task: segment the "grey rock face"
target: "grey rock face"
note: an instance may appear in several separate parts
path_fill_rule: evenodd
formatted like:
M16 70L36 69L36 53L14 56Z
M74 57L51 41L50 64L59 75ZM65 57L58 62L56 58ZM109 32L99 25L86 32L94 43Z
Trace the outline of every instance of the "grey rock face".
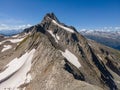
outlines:
M41 23L30 28L25 29L19 36L20 37L25 36L24 40L23 40L14 46L15 48L10 56L4 58L4 61L8 61L6 62L1 62L5 65L9 62L14 58L23 56L25 53L34 49L36 50L33 56L31 70L27 73L30 73L32 80L28 83L24 83L18 87L20 88L18 89L33 90L119 90L120 88L119 81L120 83L120 52L108 47L99 44L93 41L88 40L78 33L73 27L62 24L60 22L53 13L51 13L46 15ZM78 61L81 66L79 68L74 65L79 63L75 63L76 57ZM0 53L2 57L10 53L6 52L3 52L5 53ZM69 51L69 54L66 54L66 51ZM3 61L2 60L0 56L0 61ZM63 55L64 53L66 57Z

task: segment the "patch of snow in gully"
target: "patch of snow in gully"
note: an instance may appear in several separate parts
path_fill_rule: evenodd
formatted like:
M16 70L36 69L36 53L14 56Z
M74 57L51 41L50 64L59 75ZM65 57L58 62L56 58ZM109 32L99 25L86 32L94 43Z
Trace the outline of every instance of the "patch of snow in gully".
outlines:
M56 37L51 30L48 30L49 34L50 33L57 43L58 43L58 41Z
M6 41L10 41L12 43L16 43L20 42L25 38L21 38L17 39L8 39L1 42L0 41L0 45L6 42Z
M31 75L27 73L30 71L31 67L31 63L33 56L33 55L35 51L35 49L31 50L30 52L26 52L24 55L19 58L17 58L13 59L6 67L8 68L6 70L0 73L0 83L1 81L0 86L0 90L3 90L7 88L10 88L10 90L19 90L18 87L23 84L28 83L29 83L31 79Z
M70 28L66 27L62 25L61 25L54 20L52 20L53 23L66 30L66 31L70 31L68 32L75 33L73 32L75 31Z
M56 33L56 37L59 41L60 39L60 38Z
M12 46L10 45L6 45L2 46L5 47L0 51L3 52L12 48Z
M19 36L19 34L15 35L11 37L15 37L14 38Z
M65 52L62 52L62 55L71 63L78 68L82 67L81 66L81 64L79 62L77 57L72 53L68 50L66 48Z

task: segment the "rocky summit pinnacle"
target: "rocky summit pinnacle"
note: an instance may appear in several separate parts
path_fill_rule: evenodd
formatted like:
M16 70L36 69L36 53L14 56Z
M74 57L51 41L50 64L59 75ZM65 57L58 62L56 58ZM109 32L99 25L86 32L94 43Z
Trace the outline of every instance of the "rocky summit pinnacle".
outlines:
M45 28L45 30L49 30L49 25L50 27L53 26L53 28L59 28L64 29L71 32L77 32L77 30L72 26L65 25L64 23L61 23L55 15L54 13L47 13L40 24L41 26Z
M11 90L66 90L120 90L120 51L115 50L109 47L99 44L92 40L88 40L83 36L75 30L75 28L66 25L61 23L53 13L49 13L48 15L47 13L41 23L26 29L23 32L13 36L9 37L3 37L5 36L0 37L0 90L10 89Z
M47 13L44 18L50 18L56 21L58 21L58 20L54 13Z

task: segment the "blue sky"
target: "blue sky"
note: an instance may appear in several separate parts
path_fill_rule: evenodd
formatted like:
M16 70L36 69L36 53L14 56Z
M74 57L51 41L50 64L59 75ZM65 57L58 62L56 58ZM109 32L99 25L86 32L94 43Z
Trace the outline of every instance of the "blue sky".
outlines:
M14 26L18 25L18 26L22 25L26 25L29 24L34 25L41 22L42 19L46 13L50 12L54 12L55 14L61 22L64 22L65 24L74 26L78 29L88 28L92 28L107 27L119 27L120 25L120 0L0 0L0 24L3 24L0 26L9 25Z

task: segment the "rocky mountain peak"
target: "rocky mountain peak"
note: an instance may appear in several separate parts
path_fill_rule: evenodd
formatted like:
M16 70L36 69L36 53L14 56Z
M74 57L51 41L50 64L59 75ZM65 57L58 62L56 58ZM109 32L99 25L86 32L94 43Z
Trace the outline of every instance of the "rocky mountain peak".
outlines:
M73 33L78 31L72 26L65 25L64 23L61 23L55 15L54 13L47 13L40 24L40 26L44 28L46 30L58 30L67 31Z
M55 22L59 22L58 18L57 18L53 12L51 13L47 13L44 17L43 21L50 20L52 20L50 19L57 21Z
M31 27L24 30L23 34L21 34L7 38L4 38L4 40L1 40L0 45L1 45L0 50L0 83L0 90L4 90L2 88L7 88L12 87L9 89L17 88L28 90L40 90L38 89L45 90L120 90L120 52L105 46L99 44L93 41L88 40L85 38L71 27L64 24L60 23L56 17L53 13L49 13L47 14L46 14L42 22L41 23ZM9 85L10 81L14 82L15 83ZM22 79L18 77L21 75ZM4 65L9 65L9 67L8 67ZM12 67L14 66L18 67L16 68ZM17 81L21 81L20 83ZM30 79L28 78L31 77Z
M48 30L52 30L54 32L59 31L64 32L68 31L66 32L74 33L78 31L72 26L68 26L63 23L61 23L55 15L54 13L47 13L44 17L41 23L38 24L29 28L28 28L23 31L28 33L29 32L40 31L40 33L42 29L42 32L46 32Z

